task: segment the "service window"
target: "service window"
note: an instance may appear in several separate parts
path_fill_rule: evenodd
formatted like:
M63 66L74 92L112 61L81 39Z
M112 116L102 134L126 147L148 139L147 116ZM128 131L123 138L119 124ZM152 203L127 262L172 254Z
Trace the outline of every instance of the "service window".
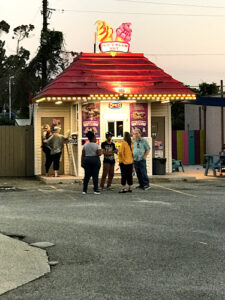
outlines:
M122 138L124 133L124 128L123 121L111 121L109 122L108 123L108 131L110 131L113 135L113 137L118 137Z
M116 129L117 137L123 137L123 121L116 121Z
M108 122L108 131L110 131L113 135L114 137L115 135L115 127L114 122Z

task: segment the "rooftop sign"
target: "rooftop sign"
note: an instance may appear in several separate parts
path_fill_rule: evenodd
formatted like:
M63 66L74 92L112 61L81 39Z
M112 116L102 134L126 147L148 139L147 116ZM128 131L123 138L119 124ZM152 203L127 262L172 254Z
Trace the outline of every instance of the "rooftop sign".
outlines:
M129 52L130 45L129 43L131 40L131 35L132 31L130 27L132 23L122 23L116 30L116 37L117 38L113 39L113 28L105 22L103 21L98 21L96 22L97 26L97 37L100 42L100 48L101 52L125 52L123 53Z

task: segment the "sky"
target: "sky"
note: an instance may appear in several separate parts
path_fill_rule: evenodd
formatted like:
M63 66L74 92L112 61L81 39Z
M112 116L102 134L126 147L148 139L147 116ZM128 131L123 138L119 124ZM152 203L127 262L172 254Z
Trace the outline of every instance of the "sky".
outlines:
M176 79L190 86L197 86L202 82L215 82L219 85L221 80L225 80L225 0L115 0L49 0L49 7L56 9L52 14L49 20L49 28L64 32L65 45L66 51L85 52L93 52L94 34L96 30L95 21L104 20L115 29L125 22L132 22L132 29L131 52L142 53L152 62ZM10 24L11 34L2 34L1 39L6 40L7 54L15 54L16 42L11 37L13 28L22 24L32 24L36 27L28 41L23 41L22 46L30 50L32 57L36 54L40 39L40 33L42 25L42 17L41 12L42 0L0 0L0 21L4 20Z

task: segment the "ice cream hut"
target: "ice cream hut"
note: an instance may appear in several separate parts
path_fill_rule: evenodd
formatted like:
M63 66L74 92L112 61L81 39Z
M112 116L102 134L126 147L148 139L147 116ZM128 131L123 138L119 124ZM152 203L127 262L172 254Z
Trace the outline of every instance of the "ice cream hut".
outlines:
M86 136L87 130L93 130L97 137L97 142L100 143L105 140L105 133L110 130L113 134L113 139L119 148L124 132L127 131L132 133L135 128L141 128L144 136L149 142L152 150L147 163L149 175L152 175L152 157L166 157L166 173L172 172L171 113L171 101L195 100L195 94L181 83L170 76L148 59L141 53L130 53L130 46L131 32L130 23L123 23L116 31L116 37L113 41L113 29L104 22L98 21L97 36L100 43L100 53L83 53L76 57L69 67L51 82L34 98L35 154L35 175L44 174L43 161L41 146L41 136L42 128L46 123L60 126L64 134L69 130L74 138L65 147L61 163L61 174L81 176L83 171L80 165L82 146L87 140ZM116 172L119 172L119 168L116 164Z

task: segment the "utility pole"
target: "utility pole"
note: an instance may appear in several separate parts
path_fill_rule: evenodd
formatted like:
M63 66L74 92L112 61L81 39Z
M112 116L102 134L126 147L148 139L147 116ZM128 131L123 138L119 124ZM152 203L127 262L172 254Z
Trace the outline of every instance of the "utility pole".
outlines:
M43 0L43 7L42 11L43 19L43 26L41 34L41 44L42 62L42 87L44 87L47 83L47 44L48 25L47 21L48 17L48 0Z
M9 79L9 120L13 119L12 118L12 111L11 107L12 105L12 101L11 96L12 94L11 89L12 91L11 86L12 86L11 81L14 77L15 76L10 76Z

